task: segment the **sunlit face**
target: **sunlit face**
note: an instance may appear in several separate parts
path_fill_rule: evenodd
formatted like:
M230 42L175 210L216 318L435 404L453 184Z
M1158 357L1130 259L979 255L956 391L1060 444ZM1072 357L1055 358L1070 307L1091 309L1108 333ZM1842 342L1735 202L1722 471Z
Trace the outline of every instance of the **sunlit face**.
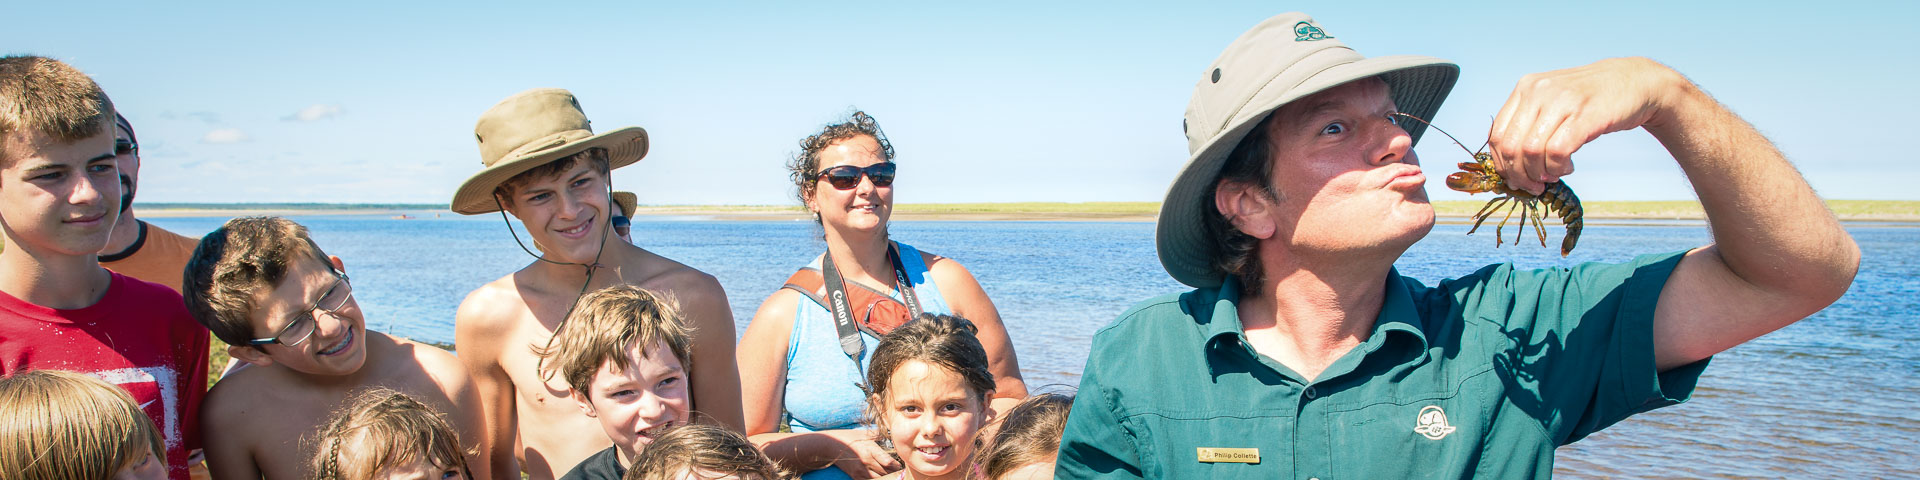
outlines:
M259 346L257 351L247 351L248 347L237 347L229 351L251 361L263 355L267 363L276 363L302 373L333 376L353 374L365 363L366 354L363 340L366 334L363 315L354 298L340 296L351 287L318 259L303 259L290 265L286 276L278 286L258 297L250 320L253 338L274 337L302 317L311 318L297 321L311 324L312 333L296 345L271 344ZM337 310L316 312L307 310L328 297L345 300ZM345 269L336 263L335 268Z
M404 464L389 465L376 471L369 480L463 480L467 478L463 472L457 468L437 465L423 457Z
M35 132L17 131L0 138L10 159L0 173L0 227L4 227L11 248L17 246L23 250L70 256L95 254L105 247L113 224L118 218L118 201L121 191L113 150L113 135L110 128L97 135L71 143L62 143Z
M1279 151L1274 158L1272 183L1282 196L1275 215L1278 236L1299 251L1336 251L1390 247L1402 252L1430 230L1435 218L1424 189L1425 178L1412 151L1411 137L1397 123L1396 108L1383 81L1371 78L1355 81L1291 102L1274 113L1269 132Z
M536 246L546 258L562 262L589 263L594 261L610 222L608 178L589 161L583 159L573 163L573 167L557 176L529 180L515 189L508 210L522 222Z
M885 427L896 452L916 478L943 479L964 477L971 462L975 438L986 421L987 414L980 393L972 391L960 374L916 360L910 360L899 365L889 378L884 405Z
M819 173L836 166L845 165L864 167L884 162L882 147L874 137L858 135L831 144L820 152L813 193L807 204L809 209L819 214L824 228L844 235L882 233L890 216L893 199L892 185L883 187L874 185L871 178L863 175L858 185L848 190L838 190L831 183L816 178Z
M165 480L169 477L164 463L149 449L141 458L128 465L123 467L113 476L111 480Z
M686 370L664 341L656 341L643 350L637 344L628 348L631 360L622 371L616 372L612 363L602 366L588 386L584 402L579 391L571 395L586 414L596 418L619 451L622 462L630 464L639 452L669 430L689 421L690 396Z

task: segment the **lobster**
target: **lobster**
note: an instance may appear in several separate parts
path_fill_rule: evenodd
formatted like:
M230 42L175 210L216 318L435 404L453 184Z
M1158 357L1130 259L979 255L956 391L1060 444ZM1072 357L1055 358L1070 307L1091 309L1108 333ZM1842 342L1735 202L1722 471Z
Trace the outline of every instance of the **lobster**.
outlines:
M1498 195L1486 203L1472 218L1474 222L1467 234L1472 235L1493 214L1500 212L1504 208L1507 214L1496 225L1496 247L1503 245L1503 228L1512 218L1516 210L1522 215L1517 229L1515 243L1519 245L1529 220L1534 226L1541 246L1546 247L1547 235L1541 218L1549 213L1556 213L1568 231L1561 243L1560 254L1566 257L1576 245L1584 224L1584 216L1580 201L1571 188L1559 181L1548 183L1542 193L1536 195L1526 191L1510 188L1496 170L1484 144L1478 152L1469 149L1456 138L1423 119L1397 111L1395 115L1415 120L1432 127L1469 152L1474 161L1457 163L1462 171L1451 174L1445 180L1450 189L1471 194L1490 192Z

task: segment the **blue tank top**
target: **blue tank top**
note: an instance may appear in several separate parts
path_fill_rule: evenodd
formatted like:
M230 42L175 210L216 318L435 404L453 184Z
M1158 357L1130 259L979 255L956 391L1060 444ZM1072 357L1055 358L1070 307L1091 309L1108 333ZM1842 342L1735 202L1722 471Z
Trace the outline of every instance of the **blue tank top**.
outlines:
M794 433L836 429L859 428L864 417L865 394L857 385L865 382L863 374L879 339L862 330L861 337L864 344L858 369L840 346L836 330L827 307L803 297L796 309L787 352L787 372L784 399L788 425ZM926 313L948 314L950 310L936 285L927 276L928 269L920 253L909 245L896 242L907 279ZM808 266L819 269L821 260L817 258ZM890 295L899 300L898 293Z

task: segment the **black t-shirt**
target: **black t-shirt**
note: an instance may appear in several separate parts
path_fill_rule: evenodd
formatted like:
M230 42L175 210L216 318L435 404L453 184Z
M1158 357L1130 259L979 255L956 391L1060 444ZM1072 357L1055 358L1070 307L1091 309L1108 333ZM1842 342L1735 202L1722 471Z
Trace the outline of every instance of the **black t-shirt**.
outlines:
M615 447L610 447L587 458L561 478L561 480L621 480L628 469L620 461Z

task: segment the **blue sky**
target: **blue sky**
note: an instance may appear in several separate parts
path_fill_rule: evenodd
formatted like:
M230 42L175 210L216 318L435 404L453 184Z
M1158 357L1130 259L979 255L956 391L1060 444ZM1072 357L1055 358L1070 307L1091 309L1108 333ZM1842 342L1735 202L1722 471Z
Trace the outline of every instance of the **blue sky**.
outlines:
M447 202L458 184L481 167L471 129L480 112L508 95L536 86L572 89L599 130L637 124L651 132L653 152L642 162L615 172L616 188L636 191L645 204L794 204L783 166L800 138L858 106L878 118L897 148L901 167L898 202L1158 201L1187 155L1180 116L1202 69L1237 35L1270 15L1303 8L1330 33L1366 55L1419 54L1455 60L1464 74L1435 123L1475 145L1520 76L1625 55L1646 55L1684 72L1778 143L1824 197L1836 199L1920 199L1920 173L1898 119L1919 113L1912 20L1920 17L1920 2L1609 2L1592 6L1431 2L1396 3L1164 2L735 3L727 2L390 5L385 2L127 2L33 2L8 6L0 50L58 57L94 75L138 128L143 149L143 202ZM1638 130L1604 137L1575 156L1578 172L1567 180L1587 200L1657 200L1694 198L1678 168L1651 137ZM1467 199L1439 182L1466 153L1433 135L1419 147L1435 200Z

